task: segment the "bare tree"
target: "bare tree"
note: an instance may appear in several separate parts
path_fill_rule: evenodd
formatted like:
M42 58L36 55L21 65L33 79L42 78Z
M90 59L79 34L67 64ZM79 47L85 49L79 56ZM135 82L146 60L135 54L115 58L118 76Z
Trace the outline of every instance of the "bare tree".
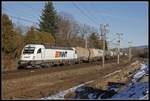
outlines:
M79 31L78 32L79 28L79 27L77 23L72 16L73 15L71 15L67 13L61 12L59 15L59 26L58 37L58 41L59 43L58 44L62 43L61 44L66 46L67 45L71 45L72 42L71 41L74 37L75 39L77 35ZM62 42L63 40L63 44Z
M72 15L64 12L60 12L62 13L59 13L59 19L58 30L57 41L55 42L59 42L56 44L64 46L83 46L85 44L85 40L89 35L91 33L96 32L96 29L95 28L85 24L81 24L74 19Z

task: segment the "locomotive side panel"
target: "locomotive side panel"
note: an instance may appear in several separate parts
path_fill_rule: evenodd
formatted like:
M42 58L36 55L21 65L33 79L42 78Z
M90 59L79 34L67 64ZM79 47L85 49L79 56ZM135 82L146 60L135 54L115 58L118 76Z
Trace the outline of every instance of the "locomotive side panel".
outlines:
M45 56L44 60L58 60L61 59L59 60L70 59L76 59L75 52L74 50L66 50L52 49L46 49L45 52Z

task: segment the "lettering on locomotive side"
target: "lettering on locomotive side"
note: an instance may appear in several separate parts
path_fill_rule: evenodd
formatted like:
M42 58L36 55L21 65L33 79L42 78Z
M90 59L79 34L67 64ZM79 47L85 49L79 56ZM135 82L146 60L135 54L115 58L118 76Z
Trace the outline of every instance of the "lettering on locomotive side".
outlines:
M65 51L66 52L56 51L55 56L55 58L63 57L67 57L67 52Z

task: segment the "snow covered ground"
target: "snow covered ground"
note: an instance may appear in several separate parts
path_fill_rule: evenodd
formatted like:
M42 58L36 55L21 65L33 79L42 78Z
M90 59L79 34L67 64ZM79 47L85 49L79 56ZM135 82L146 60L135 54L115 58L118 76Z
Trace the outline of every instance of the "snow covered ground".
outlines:
M141 64L141 68L134 74L132 79L130 83L126 85L122 91L118 92L119 93L115 95L110 99L148 99L148 92L149 94L148 87L149 87L148 84L150 82L146 81L148 82L139 82L140 79L147 74L148 74L149 67L147 67L149 66L145 64Z
M145 75L148 74L148 69L149 71L148 65L144 64L141 64L141 68L135 73L132 79L132 82L136 82L140 79Z
M148 82L138 82L132 85L127 86L120 92L112 97L111 99L148 99Z
M62 91L57 94L49 96L50 97L41 98L41 99L45 100L48 99L46 100L55 99L64 99L64 96L70 92L73 92L78 88L85 85L86 84L93 82L94 81L91 81L87 82L83 84L78 85L66 90Z

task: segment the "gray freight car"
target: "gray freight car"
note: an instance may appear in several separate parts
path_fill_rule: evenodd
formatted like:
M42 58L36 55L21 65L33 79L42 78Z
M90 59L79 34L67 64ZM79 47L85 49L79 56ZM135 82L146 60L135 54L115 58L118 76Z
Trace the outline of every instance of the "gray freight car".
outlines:
M89 60L90 52L88 48L76 47L74 47L77 55L77 61L80 62L88 62Z
M103 50L99 49L90 48L89 50L90 52L89 61L94 61L101 60L103 55Z

